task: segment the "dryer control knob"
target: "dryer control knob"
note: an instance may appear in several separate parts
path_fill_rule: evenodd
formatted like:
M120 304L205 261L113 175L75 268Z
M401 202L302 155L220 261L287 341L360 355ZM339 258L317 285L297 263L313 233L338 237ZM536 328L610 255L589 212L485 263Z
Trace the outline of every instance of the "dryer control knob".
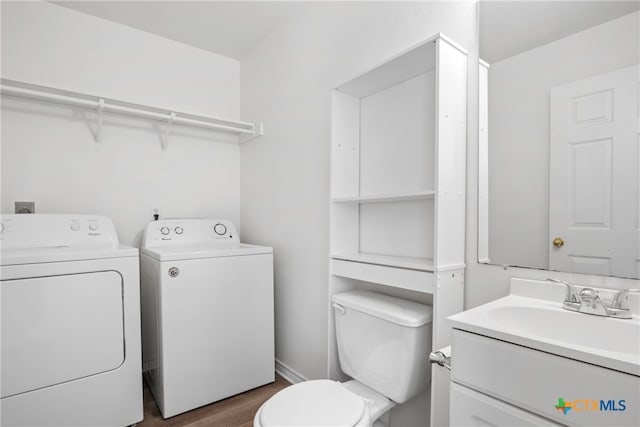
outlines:
M174 233L181 235L179 234L183 234L183 228L179 226L177 227L175 227L174 231L176 232Z
M227 228L224 224L220 223L216 223L214 227L214 232L218 235L222 236L226 234L227 232Z
M89 223L89 229L92 231L94 231L98 229L98 224L96 223Z
M170 231L171 230L167 227L162 227L160 230L162 235L168 235Z
M72 231L78 231L80 228L80 223L76 222L75 222L71 224L70 227Z

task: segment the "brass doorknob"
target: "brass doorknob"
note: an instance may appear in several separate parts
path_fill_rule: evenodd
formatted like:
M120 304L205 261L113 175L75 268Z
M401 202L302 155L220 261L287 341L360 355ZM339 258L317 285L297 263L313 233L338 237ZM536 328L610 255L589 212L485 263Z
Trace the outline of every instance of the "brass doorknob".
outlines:
M556 237L552 242L555 247L558 248L562 247L564 244L564 240L560 237Z

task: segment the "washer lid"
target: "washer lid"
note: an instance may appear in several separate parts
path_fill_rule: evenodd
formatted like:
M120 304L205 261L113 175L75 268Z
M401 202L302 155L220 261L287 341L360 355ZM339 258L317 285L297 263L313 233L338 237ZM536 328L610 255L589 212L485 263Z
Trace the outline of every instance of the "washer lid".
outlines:
M162 247L146 248L141 248L141 253L147 255L160 261L170 261L196 259L237 256L263 254L268 254L272 253L272 247L259 246L239 243L233 244L217 244L211 241L211 243L195 245L179 245Z
M260 426L265 427L298 426L320 426L324 427L341 426L355 426L362 418L365 412L365 403L363 399L336 382L329 380L314 380L296 384L286 388L276 394L263 405L260 414Z

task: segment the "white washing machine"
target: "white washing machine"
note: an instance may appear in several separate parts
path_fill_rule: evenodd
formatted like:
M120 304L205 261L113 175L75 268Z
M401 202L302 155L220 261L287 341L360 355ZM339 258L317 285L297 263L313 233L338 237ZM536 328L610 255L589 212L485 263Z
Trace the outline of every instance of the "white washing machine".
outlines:
M141 250L141 288L143 327L143 368L146 379L163 416L167 418L274 381L274 332L273 265L272 248L242 244L234 225L229 221L205 219L155 220L146 229Z
M2 249L0 258L1 298L1 425L8 426L121 426L134 424L143 419L139 292L139 265L137 248L120 245L112 221L104 216L40 214L2 215L0 237Z

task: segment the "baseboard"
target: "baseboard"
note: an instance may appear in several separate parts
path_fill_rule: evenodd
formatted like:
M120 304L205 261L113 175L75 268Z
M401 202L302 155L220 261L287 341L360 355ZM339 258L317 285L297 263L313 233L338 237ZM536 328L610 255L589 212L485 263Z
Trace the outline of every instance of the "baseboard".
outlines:
M281 376L292 384L295 384L309 380L285 364L276 359L275 362L275 371Z

